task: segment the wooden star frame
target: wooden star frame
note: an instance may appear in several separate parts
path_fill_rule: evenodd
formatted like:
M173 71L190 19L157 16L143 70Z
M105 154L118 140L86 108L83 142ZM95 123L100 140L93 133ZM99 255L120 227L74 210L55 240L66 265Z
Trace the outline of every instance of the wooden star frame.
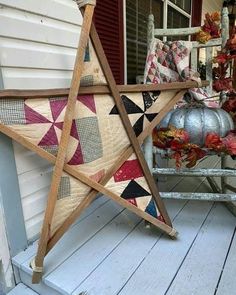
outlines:
M50 188L40 240L36 257L32 263L33 274L32 283L38 283L42 277L44 257L76 220L84 209L89 206L99 192L107 196L119 204L135 213L172 237L176 237L176 232L173 228L169 217L159 194L156 184L146 163L140 146L146 137L151 134L154 128L183 95L187 89L197 87L197 83L193 81L158 85L127 85L117 86L114 79L92 20L94 9L93 5L86 5L83 13L84 17L71 85L70 89L33 90L6 90L0 92L0 101L17 105L18 100L30 99L30 101L66 97L65 111L59 145L56 155L44 149L39 145L34 143L20 132L2 121L0 115L0 131L7 135L24 146L35 152L43 158L55 165ZM73 118L78 100L78 95L92 95L110 95L113 99L115 104L110 113L120 118L129 142L120 152L108 169L102 174L89 175L78 169L67 161L67 152L73 125ZM153 114L145 115L148 119L151 115L150 123L137 133L127 113L127 104L133 104L132 100L123 95L121 100L121 93L132 94L147 95L148 91L152 92L163 91L168 91L168 99L159 99L156 108L157 113L153 117ZM62 181L65 173L81 184L89 187L88 192L81 199L58 224L54 226L54 216ZM83 71L83 66L85 51L89 38L89 33L94 48L108 85L80 87L80 82ZM119 177L130 180L129 184L138 196L132 195L134 191L128 190L129 200L124 194L119 194L111 186L106 186L114 177ZM137 197L142 197L141 190L150 192L149 204L153 206L152 210L157 211L160 216L153 216L146 204L144 209L135 204ZM135 172L127 169L127 162L137 163ZM150 98L152 104L156 99L149 95L147 99L145 109L150 108ZM139 183L135 182L136 178L142 178L146 186L145 190ZM93 106L86 101L88 107L93 110ZM151 204L150 198L155 202ZM208 84L203 82L203 86Z

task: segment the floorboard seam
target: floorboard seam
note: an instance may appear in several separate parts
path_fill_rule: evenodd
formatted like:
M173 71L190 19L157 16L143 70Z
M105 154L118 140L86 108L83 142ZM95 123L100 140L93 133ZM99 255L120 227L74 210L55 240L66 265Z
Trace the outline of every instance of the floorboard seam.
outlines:
M231 240L229 245L228 250L226 254L226 255L222 268L219 278L217 282L215 290L214 295L217 295L218 288L222 277L223 273L230 251L234 238L236 234L236 226L233 232Z
M90 216L97 210L99 209L110 201L112 201L108 199L108 200L103 203L96 208L90 213L82 218L82 219L77 221L74 225L71 226L71 229L75 226L77 225L84 220ZM34 254L28 257L23 261L22 260L21 264L22 265L28 261L28 260L33 258L36 255ZM36 240L30 245L28 246L31 247L36 243L37 243L37 240ZM27 250L28 249L24 250L27 251ZM23 269L21 267L19 268Z
M88 239L76 249L62 262L55 268L48 273L47 274L47 275L43 277L43 280L46 285L48 284L45 281L46 278L59 267L67 260L77 251L82 247L88 242L96 235L102 230L118 216L124 212L125 210L124 208L122 211L117 214L105 224L104 225L104 226L97 231Z
M150 249L147 254L141 261L130 276L129 276L127 280L120 290L118 292L116 295L119 295L120 293L124 288L136 272L142 264L146 259L151 252L152 250L157 244L160 240L163 235L162 233L154 244ZM188 203L189 201L190 200L186 200L186 201L182 207L177 213L173 219L173 222L177 217L182 211Z
M207 219L209 215L215 206L216 206L215 203L213 203L207 214L202 223L198 231L197 232L195 237L190 245L190 246L178 268L169 285L167 289L164 294L165 295L167 295L168 292L177 275L183 264L191 249L199 234Z
M77 288L83 284L83 282L85 282L96 269L107 259L107 257L111 255L119 246L136 228L140 225L143 220L142 218L141 220L137 222L137 223L127 235L125 235L125 237L111 250L112 251L103 258L105 259L102 259L98 265L89 273L83 281L81 281L79 285L75 288L74 287L73 291L70 293L73 294Z

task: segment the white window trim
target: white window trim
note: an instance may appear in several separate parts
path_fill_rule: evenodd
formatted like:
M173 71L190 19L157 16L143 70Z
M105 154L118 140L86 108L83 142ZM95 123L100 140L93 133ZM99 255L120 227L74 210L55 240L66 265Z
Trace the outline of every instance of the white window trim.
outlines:
M162 0L163 2L163 29L167 29L167 24L168 10L168 6L172 7L173 8L180 13L186 17L189 18L189 27L191 27L191 14L188 13L176 5L172 2L168 0Z

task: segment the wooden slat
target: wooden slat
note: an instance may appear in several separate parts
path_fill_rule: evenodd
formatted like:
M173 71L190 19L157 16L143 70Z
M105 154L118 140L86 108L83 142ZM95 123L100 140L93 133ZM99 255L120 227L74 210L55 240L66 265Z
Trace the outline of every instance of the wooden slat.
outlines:
M172 192L166 193L160 193L162 198L167 199L187 199L191 200L214 201L227 202L232 201L236 201L236 194L226 194L208 193L188 193Z
M191 64L191 69L193 72L197 72L197 67L198 57L198 53L197 48L193 48L191 51L191 59L190 66Z
M222 38L218 38L216 39L212 39L205 43L200 43L196 41L194 41L192 42L193 48L203 48L212 47L221 46L222 44Z
M210 80L210 85L207 87L209 95L212 95L212 91L213 77L212 69L213 63L212 61L213 57L213 49L212 47L208 47L207 49L206 47L206 80L207 78L209 82Z
M176 231L167 225L143 211L132 205L127 201L121 198L117 195L100 184L88 177L82 173L76 170L68 164L64 164L64 171L73 176L77 179L86 184L98 192L108 196L119 204L129 209L135 213L141 216L158 227L162 230L166 232L170 235L176 236ZM5 126L0 123L0 128L1 132L2 132L26 147L34 151L43 158L54 164L56 160L55 156L47 152L41 148L33 144L9 128ZM148 131L151 132L152 129Z
M92 217L93 213L97 216L101 214L102 216L103 212L104 211L98 211L103 209L101 208L106 205L107 206L108 199L104 197L100 197L93 202L90 207L86 209L75 224L74 226L76 226L83 221L85 225L87 221L88 220ZM32 269L29 267L29 263L35 255L37 250L38 241L36 241L25 250L25 251L21 252L12 259L13 264L19 268L23 265L27 266L30 270L29 273L32 273ZM115 213L116 212L114 208L118 208L118 206L114 206L110 208L111 212ZM107 208L106 206L104 210L108 210L108 206ZM70 230L74 231L74 228ZM73 238L69 238L70 241Z
M47 206L45 211L45 215L38 248L37 254L35 258L35 263L36 267L42 267L43 265L44 256L46 255L47 247L48 240L50 236L50 228L57 199L57 196L62 174L65 161L72 123L73 119L73 115L75 107L76 101L77 96L80 85L80 80L82 75L83 67L83 63L85 51L89 37L89 33L93 15L94 11L94 6L90 5L86 5L84 15L83 24L80 37L79 45L76 57L74 70L69 93L68 99L60 142L52 178L51 185L48 197ZM33 275L32 280L33 283L38 283L41 278L42 274L41 272L33 271Z
M215 289L217 285L217 282L220 277L229 246L235 229L235 217L228 213L227 209L222 204L218 204L212 210L192 246L180 269L166 294L168 295L175 294L187 295L192 294L196 295L209 294L215 294ZM227 289L233 291L228 293L226 292L223 294L233 294L235 289Z
M228 177L232 176L236 176L236 170L224 169L203 169L205 168L197 169L199 168L193 169L189 169L185 168L179 169L178 170L174 168L154 168L153 170L153 174L164 175L172 175L177 176L175 175L182 176L219 176L217 177L224 176L228 176Z
M138 295L149 294L147 295L165 294L174 277L178 271L190 248L192 243L199 233L204 220L207 216L212 206L212 203L192 202L190 201L183 209L174 221L174 225L178 228L181 233L181 238L176 240L175 242L168 241L167 239L161 238L145 258L140 265L128 279L123 288L119 293L119 295L128 295L133 294ZM108 295L108 293L104 294Z
M187 28L169 29L154 29L154 36L175 36L177 35L182 36L186 36L198 33L200 31L201 27L193 27L191 28L187 27Z
M155 91L174 90L187 89L197 87L198 85L196 81L189 81L187 82L175 82L171 83L143 85L144 84L130 85L117 85L119 92L124 93L130 93L150 91ZM57 97L68 96L69 92L69 88L62 88L58 89L54 89L34 90L20 90L12 89L0 90L0 98L38 98ZM109 90L108 86L91 86L87 87L81 87L78 92L78 94L110 94L110 90ZM202 86L204 87L209 85L209 81L202 81Z
M122 121L123 125L127 132L127 134L132 145L135 153L142 169L148 185L152 195L162 215L164 220L167 225L171 226L171 222L166 210L161 199L157 188L154 180L145 160L141 149L129 119L124 105L119 93L113 76L108 62L107 60L100 41L98 36L94 25L92 25L90 35L96 52L101 65L109 87L112 95L116 104L116 106L120 114L120 117Z
M91 239L96 235L105 227L113 221L113 219L120 215L123 210L122 207L110 201L109 201L93 212L95 213L90 215L78 223L71 229L66 233L64 239L60 240L56 247L45 257L45 273L43 279L52 273L62 264L75 252L78 250ZM31 275L32 274L32 270L29 265L32 259L34 254L28 257L21 265L21 269L27 273Z

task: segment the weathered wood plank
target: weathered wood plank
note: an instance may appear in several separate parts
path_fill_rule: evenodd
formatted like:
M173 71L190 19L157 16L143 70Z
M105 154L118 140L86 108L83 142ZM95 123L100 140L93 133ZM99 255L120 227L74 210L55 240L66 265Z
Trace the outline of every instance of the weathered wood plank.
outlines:
M59 88L57 89L37 89L27 90L21 89L23 90L12 89L0 90L0 98L34 98L55 97L68 96L69 92L69 88ZM170 83L143 85L145 84L129 85L117 85L118 91L126 93L139 92L149 91L176 90L186 89L194 87L197 87L197 82L193 81L188 81L186 82L176 82ZM90 86L88 87L80 87L78 94L110 94L109 86ZM202 81L202 86L205 86L209 85L209 81Z
M210 213L192 246L174 280L170 288L166 294L171 295L177 294L186 295L192 294L196 295L209 294L214 294L217 283L220 276L230 243L234 232L236 219L232 216L222 204L217 204ZM224 294L234 294L225 292Z
M35 263L36 267L42 267L43 265L44 257L47 251L47 246L50 234L50 229L57 199L58 190L63 172L64 165L69 141L73 118L74 111L79 88L80 86L80 82L84 65L83 62L86 48L89 38L89 33L92 21L94 10L94 6L90 5L85 6L83 22L75 62L73 74L65 114L61 137L59 147L55 164L52 177L52 180L48 196L48 200L47 204L41 233L39 243L37 254L35 258ZM38 283L41 278L42 273L35 270L34 269L33 274L32 282Z
M107 59L105 54L100 40L94 25L92 25L90 35L92 41L103 71L112 95L114 99L115 103L120 115L120 117L136 156L139 162L153 198L158 208L162 215L164 221L167 226L172 227L171 221L162 200L161 200L159 192L157 188L154 180L146 162L142 153L141 146L140 148L139 142L136 136L127 114L124 104L120 97L120 94L117 88L116 83ZM162 228L164 232L170 234L169 229ZM143 218L147 218L143 215L139 214ZM158 224L157 227L161 228Z
M212 203L192 202L190 201L183 209L176 219L174 224L178 229L181 234L175 242L167 240L164 235L145 258L139 268L134 272L130 278L127 278L127 282L119 293L119 295L131 295L129 294L141 295L145 294L152 295L163 295L167 290L173 278L177 272L191 245L198 234L204 221L212 207Z
M113 295L117 294L132 274L155 244L158 243L161 234L154 230L154 228L145 228L143 221L119 244L117 248L113 249L106 259L99 264L96 268L92 269L90 275L83 281L80 277L77 281L79 286L71 293L74 295L79 294L86 290L90 294L94 294ZM172 221L179 214L186 202L184 201L167 201L166 204Z
M223 202L236 201L236 194L228 194L208 193L192 193L186 192L188 193L180 192L168 192L170 193L165 192L161 192L161 197L165 199L187 199L192 200L211 201L219 201Z
M205 43L200 43L196 41L193 41L192 43L194 48L201 48L214 47L221 46L222 44L222 38L215 38L217 39L212 39Z
M218 176L216 177L224 176L236 176L236 170L226 169L208 169L204 168L200 169L189 169L185 168L177 170L178 169L172 168L154 168L153 170L153 174L162 175L184 176Z
M160 36L174 36L178 35L181 36L186 35L186 36L198 33L200 31L201 27L193 27L191 28L187 27L188 28L169 29L154 29L154 35L159 37Z

